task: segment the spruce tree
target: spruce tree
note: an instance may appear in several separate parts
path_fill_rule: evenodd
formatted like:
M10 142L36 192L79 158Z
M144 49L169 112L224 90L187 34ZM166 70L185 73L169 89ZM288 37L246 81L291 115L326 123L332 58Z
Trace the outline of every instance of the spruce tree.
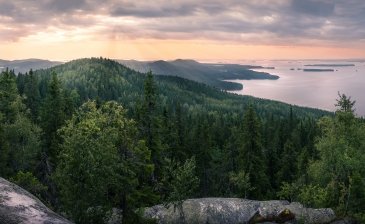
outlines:
M1 138L0 147L0 161L2 169L1 174L5 177L12 175L20 170L33 171L37 162L40 150L40 129L28 118L25 105L23 104L22 99L18 93L16 82L16 78L13 72L6 70L0 74L0 140Z
M44 153L43 158L46 163L47 172L50 174L52 172L52 168L56 162L56 158L58 154L58 145L60 142L59 138L57 135L57 130L64 124L65 118L65 103L60 81L58 79L56 73L53 73L50 81L48 85L48 89L47 94L41 109L41 126L43 130L44 147Z
M252 185L251 191L248 192L248 197L259 199L264 198L269 189L269 183L268 178L265 172L266 170L266 159L264 154L262 142L260 121L251 105L247 110L244 115L242 130L242 141L241 146L239 150L239 170L249 175L249 180L251 187Z
M151 71L146 74L146 77L144 83L144 90L143 99L141 105L139 105L139 111L138 115L140 135L146 140L146 145L151 151L151 156L153 163L155 167L154 172L152 177L153 181L158 181L161 177L163 162L162 154L164 153L164 146L162 142L161 133L160 135L162 125L160 115L158 114L157 95L157 91L156 86L152 72Z
M25 97L25 102L26 106L30 109L32 120L35 121L38 119L38 113L40 102L40 95L38 85L38 79L36 75L34 74L33 70L30 70L28 75L25 78L24 94L26 98Z
M3 117L3 121L6 123L13 123L15 120L17 116L21 111L22 110L24 110L24 106L22 104L21 99L18 93L16 82L16 77L13 71L9 71L7 68L5 71L1 72L0 79L0 113L1 113Z

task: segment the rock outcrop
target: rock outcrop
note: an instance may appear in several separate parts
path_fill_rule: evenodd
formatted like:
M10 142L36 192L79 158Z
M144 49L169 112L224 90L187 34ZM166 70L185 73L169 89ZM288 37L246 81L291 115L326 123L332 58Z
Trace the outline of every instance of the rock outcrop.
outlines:
M14 184L0 177L0 224L70 224L72 223L59 215L55 213L45 206L41 201L31 194L25 190Z
M170 206L158 205L144 209L144 218L156 219L159 224L174 223L224 224L261 223L290 223L325 224L333 222L336 217L334 211L328 208L318 209L307 208L299 203L290 203L287 201L258 201L235 198L203 198L199 199L189 199L184 201L180 207L171 205Z

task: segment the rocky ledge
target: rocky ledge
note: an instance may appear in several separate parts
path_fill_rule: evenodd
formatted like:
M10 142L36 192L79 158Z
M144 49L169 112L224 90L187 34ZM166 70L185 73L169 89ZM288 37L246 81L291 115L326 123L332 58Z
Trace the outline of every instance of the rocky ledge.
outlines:
M55 224L68 224L72 223L59 215L55 213L45 206L41 201L31 194L25 190L14 184L9 182L1 177L0 180L0 224Z
M173 223L185 223L189 224L193 223L210 224L241 224L245 223L249 224L254 223L292 223L321 224L335 223L339 224L348 222L337 220L334 211L329 208L314 209L305 207L301 204L296 202L290 203L287 201L258 201L235 198L203 198L199 199L190 199L186 200L179 206L170 205L166 206L162 205L157 205L144 210L144 217L150 219L156 219L158 224Z

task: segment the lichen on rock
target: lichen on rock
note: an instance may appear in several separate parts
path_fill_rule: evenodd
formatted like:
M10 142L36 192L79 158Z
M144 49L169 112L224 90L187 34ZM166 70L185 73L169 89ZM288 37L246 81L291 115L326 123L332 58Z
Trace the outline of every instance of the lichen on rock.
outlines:
M294 223L303 222L309 224L313 223L320 224L326 224L335 220L336 216L332 209L327 208L319 209L306 208L299 203L290 203L287 201L272 200L274 201L259 201L234 198L202 198L200 199L189 199L184 201L179 209L174 209L173 205L169 206L158 205L144 209L144 217L149 218L154 218L159 224L176 223L219 224L264 223Z

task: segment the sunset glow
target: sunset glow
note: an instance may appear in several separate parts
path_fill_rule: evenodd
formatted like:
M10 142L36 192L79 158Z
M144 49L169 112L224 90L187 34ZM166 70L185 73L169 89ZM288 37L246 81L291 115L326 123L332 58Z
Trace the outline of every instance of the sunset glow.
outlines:
M148 60L158 59L192 58L200 60L277 59L310 59L365 58L365 35L362 25L364 21L365 10L362 1L339 1L315 0L301 1L297 0L251 1L185 1L168 1L162 0L150 2L117 1L113 0L103 1L70 0L64 1L48 0L36 1L10 1L0 0L0 46L1 58L6 59L38 58L58 60L68 60L83 57L101 56L111 58Z

